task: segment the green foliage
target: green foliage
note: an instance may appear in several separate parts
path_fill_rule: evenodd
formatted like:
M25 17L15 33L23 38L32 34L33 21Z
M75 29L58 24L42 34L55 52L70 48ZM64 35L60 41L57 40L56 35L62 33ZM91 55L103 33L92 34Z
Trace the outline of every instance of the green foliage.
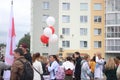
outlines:
M6 45L4 43L0 43L0 47L5 47Z
M29 51L30 49L30 34L28 33L24 35L24 37L19 40L18 46L23 43L27 44Z

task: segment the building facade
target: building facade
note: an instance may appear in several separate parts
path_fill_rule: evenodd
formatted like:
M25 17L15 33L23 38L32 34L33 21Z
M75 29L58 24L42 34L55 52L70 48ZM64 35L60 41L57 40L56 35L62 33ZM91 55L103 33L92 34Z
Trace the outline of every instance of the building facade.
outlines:
M105 38L106 42L106 56L108 57L120 55L120 1L118 0L105 0L106 2L106 24L105 28L106 32L106 40Z
M71 56L75 51L79 51L81 54L82 55L86 54L86 53L91 55L92 56L97 52L101 52L104 57L105 49L105 33L104 29L105 25L105 1L103 0L62 0L32 0L32 16L31 21L32 25L31 32L31 50L33 53L38 51L43 55L58 54L63 57L67 56ZM49 43L48 45L44 45L40 40L40 35L42 35L43 31L44 28L47 27L45 20L46 20L48 16L52 16L55 17L56 22L54 26L55 30L55 34L57 34L59 39L58 42L54 43Z

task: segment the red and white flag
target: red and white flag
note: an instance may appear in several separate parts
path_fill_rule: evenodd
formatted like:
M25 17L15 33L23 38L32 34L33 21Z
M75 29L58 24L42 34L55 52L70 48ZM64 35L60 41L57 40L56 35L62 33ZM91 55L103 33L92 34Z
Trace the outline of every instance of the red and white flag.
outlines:
M8 29L9 29L8 34L6 48L5 59L5 63L9 65L12 65L13 61L14 61L13 52L15 48L16 44L15 43L15 29L14 22L13 9L13 1L11 1L11 8L10 21L10 25ZM10 70L6 70L5 72L4 70L4 75L3 76L4 80L10 80Z
M14 22L13 9L13 0L11 3L11 9L10 20L10 24L9 29L7 42L6 49L5 60L6 64L12 65L14 59L13 55L13 51L14 51L16 45L15 42L15 29Z

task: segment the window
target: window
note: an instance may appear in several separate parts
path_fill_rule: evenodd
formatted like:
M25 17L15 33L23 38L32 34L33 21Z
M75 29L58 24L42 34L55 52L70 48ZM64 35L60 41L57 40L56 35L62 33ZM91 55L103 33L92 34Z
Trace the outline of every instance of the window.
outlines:
M95 3L94 6L94 10L102 10L102 4L98 3Z
M107 27L106 30L106 37L109 38L119 38L120 36L120 26L109 26L111 27Z
M94 41L94 48L101 48L101 41Z
M70 8L70 3L62 3L62 9L65 10L69 10Z
M45 44L43 44L43 47L49 47L49 43Z
M66 35L70 35L70 28L62 28L62 34Z
M70 16L67 15L63 15L62 18L62 22L65 23L69 23L70 21Z
M80 35L87 35L87 28L80 28Z
M49 9L49 2L43 2L43 9Z
M94 35L101 35L101 29L99 29L95 28L94 31Z
M46 20L49 16L50 15L43 15L42 21L45 22Z
M87 41L80 41L80 48L87 48Z
M70 41L62 41L62 47L70 47Z
M101 16L94 16L94 22L101 22Z
M42 55L47 57L48 55L48 53L42 53Z
M88 4L86 3L80 3L80 10L88 10Z
M80 16L80 22L83 23L87 23L88 19L87 20L87 16Z

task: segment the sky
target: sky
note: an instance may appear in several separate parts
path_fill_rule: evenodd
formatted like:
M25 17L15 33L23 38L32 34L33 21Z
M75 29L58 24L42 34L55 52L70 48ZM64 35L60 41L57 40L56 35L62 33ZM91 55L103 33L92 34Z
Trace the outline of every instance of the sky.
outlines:
M30 17L31 13L31 10L30 12L31 8L31 0L13 0L13 5L14 21L15 25L16 39L16 43L18 43L18 42L24 35L25 34L29 32L30 32L31 23L30 25L31 15ZM0 43L6 43L7 39L8 31L8 29L10 25L10 16L11 4L11 0L0 0Z

